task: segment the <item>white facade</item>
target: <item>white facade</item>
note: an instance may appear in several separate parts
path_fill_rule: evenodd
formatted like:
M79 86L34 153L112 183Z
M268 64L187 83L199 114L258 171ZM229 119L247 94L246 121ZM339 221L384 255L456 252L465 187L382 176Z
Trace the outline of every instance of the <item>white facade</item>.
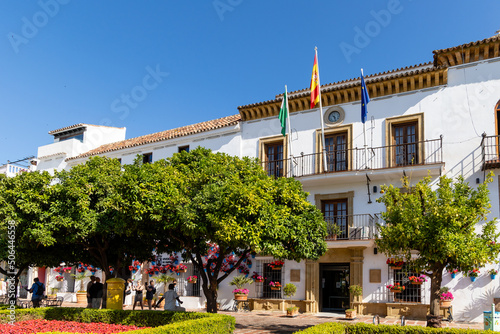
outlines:
M364 149L363 125L360 120L359 79L322 87L323 93L333 92L322 109L326 115L334 109L340 110L344 117L342 123L328 124L324 128L327 135L346 135L347 160L345 170L329 173L322 173L320 133L320 113L318 109L307 110L307 91L292 92L289 97L291 105L291 149L280 134L281 129L277 114L281 99L240 107L241 121L223 127L154 142L128 147L117 142L114 149L95 154L118 158L125 164L132 163L137 155L152 153L154 161L171 156L184 146L192 148L200 146L237 156L259 157L266 162L265 151L270 143L282 142L287 159L292 154L296 162L292 171L289 161L282 172L289 176L293 173L309 194L309 200L321 209L323 204L345 199L346 216L353 217L343 240L327 239L329 251L315 264L286 261L281 278L283 285L291 281L299 288L294 299L303 301L307 311L330 311L339 308L327 306L327 297L335 302L334 289L345 289L345 280L329 281L343 270L341 265L347 265L349 283L363 285L363 303L375 304L374 310L382 306L404 308L407 302L398 302L385 286L396 278L386 264L387 257L376 251L371 229L377 216L386 207L376 202L382 184L400 184L402 175L410 176L412 184L429 174L435 182L440 175L447 175L454 178L461 175L473 186L484 180L485 151L483 133L489 136L498 135L497 122L497 111L500 98L500 58L498 52L500 38L494 37L486 40L460 46L463 58L454 58L452 49L434 51L436 65L428 64L365 77L371 97L366 125L366 142L368 149ZM500 279L492 280L486 273L489 268L499 268L496 264L482 270L475 283L459 274L454 280L445 272L443 284L449 287L454 294L453 311L455 320L468 321L482 321L482 311L489 310L494 297L500 297ZM83 162L89 157L85 153L102 145L124 139L124 129L111 129L111 135L99 136L98 129L86 124L87 133L82 143L74 139L39 147L39 169L63 169ZM393 150L395 131L409 123L413 124L417 139L416 161L396 164ZM500 216L499 179L495 177L490 187L491 210L490 219ZM218 293L224 309L232 306L231 287L223 283ZM420 288L421 292L414 304L429 304L429 281ZM260 300L273 298L264 296L263 287L255 283L250 288L250 296ZM256 257L256 268L263 268L263 261L272 259ZM203 305L204 298L192 304ZM500 166L490 165L495 173ZM325 293L329 286L335 286L332 291ZM380 279L371 276L378 271Z

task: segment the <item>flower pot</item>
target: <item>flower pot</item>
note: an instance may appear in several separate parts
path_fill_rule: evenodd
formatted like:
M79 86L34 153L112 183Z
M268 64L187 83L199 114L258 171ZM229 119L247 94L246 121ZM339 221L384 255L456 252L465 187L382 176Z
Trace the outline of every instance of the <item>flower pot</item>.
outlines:
M392 270L400 270L403 268L400 266L391 266Z
M272 270L280 270L283 268L281 267L273 267Z
M265 281L262 279L258 280L255 280L256 283L261 283Z
M296 317L298 314L298 309L288 310L287 308L287 317Z
M416 285L422 285L423 282L418 282L412 281L411 284Z
M248 295L244 294L234 294L234 299L238 301L246 301L248 299Z
M493 281L496 277L496 275L495 274L491 274L490 277Z
M391 292L396 293L400 293L403 291L399 289L390 289Z
M282 288L278 287L271 287L271 290L278 290L278 291Z
M456 273L451 273L451 277L453 280L456 276Z
M85 303L86 305L87 301L87 293L85 292L77 292L76 297L77 295L77 303Z
M184 273L187 272L187 269L180 269L176 272L180 273Z
M443 300L441 301L440 302L440 307L445 308L447 308L451 306L451 300Z
M347 310L345 311L346 317L346 319L355 319L357 314L356 310Z
M197 282L197 280L192 280L187 283L196 284Z
M476 277L470 277L470 279L473 283L474 281L475 283Z

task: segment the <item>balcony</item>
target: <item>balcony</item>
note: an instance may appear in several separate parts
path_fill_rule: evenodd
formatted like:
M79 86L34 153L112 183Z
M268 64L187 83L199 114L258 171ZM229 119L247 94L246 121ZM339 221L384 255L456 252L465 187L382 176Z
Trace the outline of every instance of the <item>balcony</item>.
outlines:
M484 170L500 168L500 157L499 150L500 136L496 135L497 136L487 136L483 134L483 137L481 142L482 154L482 159L483 163L482 170Z
M382 146L381 147L359 148L331 151L323 153L316 153L298 156L293 157L293 165L290 164L291 159L287 159L263 162L263 168L271 175L277 177L304 177L314 175L336 174L340 173L404 168L429 167L443 164L442 141L442 136L438 139L428 140L406 144Z
M369 240L374 239L377 235L377 225L379 221L379 218L377 214L372 215L370 214L356 214L352 215L341 215L326 217L325 220L327 223L327 234L326 241L357 240Z
M8 164L0 166L0 174L4 174L8 177L13 177L23 172L28 172L29 170L29 168L17 166L12 164Z

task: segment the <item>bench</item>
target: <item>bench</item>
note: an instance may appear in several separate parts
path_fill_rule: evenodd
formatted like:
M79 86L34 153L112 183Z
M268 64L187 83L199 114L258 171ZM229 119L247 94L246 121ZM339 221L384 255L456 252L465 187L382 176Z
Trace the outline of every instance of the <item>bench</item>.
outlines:
M61 307L61 306L63 302L63 297L57 297L55 298L45 298L41 300L40 306L45 307Z

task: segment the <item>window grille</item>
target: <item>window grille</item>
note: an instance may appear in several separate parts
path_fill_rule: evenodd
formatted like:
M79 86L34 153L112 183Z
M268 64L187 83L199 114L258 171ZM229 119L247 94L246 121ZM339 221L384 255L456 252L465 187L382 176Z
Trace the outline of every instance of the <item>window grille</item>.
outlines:
M260 283L255 281L255 290L258 297L268 299L282 299L282 291L284 284L284 266L279 270L273 270L268 264L275 260L266 260L262 261L257 261L256 272L264 277L264 282ZM282 285L279 290L275 290L271 289L270 282L278 282Z
M415 272L413 269L406 264L404 264L402 268L398 270L393 270L391 267L389 277L392 277L393 282L390 284L395 284L399 283L400 286L404 286L405 288L402 292L398 293L390 292L389 290L389 300L392 302L415 303L422 303L423 300L425 300L425 289L423 288L425 284L419 285L413 284L409 279L410 276L420 276L420 274Z

